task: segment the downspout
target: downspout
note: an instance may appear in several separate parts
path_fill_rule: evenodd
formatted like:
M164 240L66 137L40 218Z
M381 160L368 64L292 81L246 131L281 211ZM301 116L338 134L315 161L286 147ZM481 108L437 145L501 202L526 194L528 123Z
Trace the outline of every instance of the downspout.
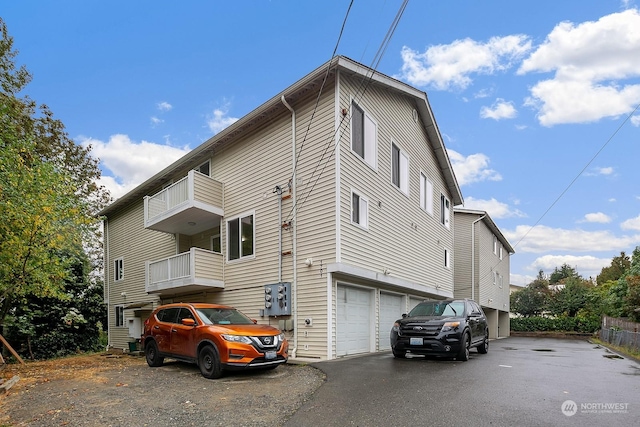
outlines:
M105 285L104 294L106 304L107 312L107 325L106 325L108 334L107 337L107 350L111 342L111 329L109 326L109 320L111 312L110 305L110 294L109 267L110 263L109 248L109 239L108 224L108 220L106 217L103 221L104 240L105 248L105 253L104 280Z
M471 232L472 236L471 257L471 295L471 299L475 301L475 224L485 218L486 213L472 223Z
M296 175L296 115L294 110L287 102L284 95L281 95L281 101L292 114L292 165L293 171L291 184L293 213L292 222L292 240L293 274L292 292L293 296L293 309L294 343L291 357L296 358L298 339L298 324L297 301L297 213L296 204L297 200L296 195L297 182Z

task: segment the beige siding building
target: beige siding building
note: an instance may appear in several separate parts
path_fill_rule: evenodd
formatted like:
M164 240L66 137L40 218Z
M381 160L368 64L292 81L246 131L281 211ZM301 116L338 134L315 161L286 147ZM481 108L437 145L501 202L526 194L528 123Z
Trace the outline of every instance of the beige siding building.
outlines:
M104 210L106 279L105 296L109 309L109 345L124 348L141 334L143 322L157 305L170 302L199 301L233 305L261 323L276 325L287 333L293 358L322 360L389 349L389 332L394 321L423 299L454 297L454 206L462 205L462 196L425 93L344 57L336 57L213 137L118 200ZM265 307L265 285L282 284L287 289L277 310Z
M483 211L455 208L454 213L455 228L454 273L455 298L471 298L481 305L488 318L490 338L507 337L510 333L509 313L510 277L510 258L514 250L487 213Z

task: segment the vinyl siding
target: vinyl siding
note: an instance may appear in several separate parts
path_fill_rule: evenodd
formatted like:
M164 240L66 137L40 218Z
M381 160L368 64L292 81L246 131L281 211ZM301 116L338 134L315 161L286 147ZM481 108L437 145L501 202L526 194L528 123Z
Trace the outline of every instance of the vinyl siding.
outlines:
M478 220L478 216L460 213L455 213L455 220L454 275L454 298L476 298L472 294L472 279L474 266L473 251L472 244L475 243L475 253L477 254L479 239L472 236L473 221ZM477 282L477 276L473 279ZM475 287L476 293L477 296L477 287ZM477 223L475 227L477 231ZM477 264L475 267L477 272Z
M108 307L110 341L109 344L118 348L127 348L129 340L127 327L128 319L134 317L134 310L125 310L125 327L115 328L115 305L157 300L156 296L148 295L145 290L145 275L146 261L163 258L175 254L176 243L172 235L142 228L144 224L143 199L139 201L118 212L108 219L107 228L109 249L105 257ZM124 274L124 279L114 283L113 261L119 258L123 258ZM127 296L122 296L123 291Z
M444 194L451 200L422 124L413 120L414 103L411 99L373 85L368 87L363 96L359 95L360 80L354 80L343 74L341 78L340 103L343 108L350 106L352 97L378 124L377 169L373 169L351 150L351 134L349 125L345 126L340 145L341 171L341 230L341 261L378 272L388 267L393 275L420 284L453 292L453 270L444 267L444 248L449 249L453 254L453 214L451 218L452 229L446 229L440 222L440 193ZM391 145L392 139L409 157L409 196L404 193L391 183ZM364 229L351 223L351 193L353 189L369 200L369 212L368 229ZM431 216L420 208L419 179L422 170L433 183L434 212Z

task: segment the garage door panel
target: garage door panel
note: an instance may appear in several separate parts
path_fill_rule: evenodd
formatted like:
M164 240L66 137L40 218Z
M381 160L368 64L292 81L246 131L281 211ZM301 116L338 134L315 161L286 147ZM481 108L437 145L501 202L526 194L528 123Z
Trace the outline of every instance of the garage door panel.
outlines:
M401 295L391 294L380 292L380 305L378 331L378 346L379 350L386 350L390 349L390 341L389 337L391 329L395 321L399 319L405 311L404 309L403 298Z
M368 290L340 285L337 290L337 345L336 354L340 356L369 352L370 350L372 292Z

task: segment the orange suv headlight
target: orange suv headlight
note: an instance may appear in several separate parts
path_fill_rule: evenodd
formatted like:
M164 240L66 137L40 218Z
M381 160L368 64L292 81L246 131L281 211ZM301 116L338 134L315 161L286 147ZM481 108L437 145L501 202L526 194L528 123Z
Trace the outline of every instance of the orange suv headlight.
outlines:
M222 334L221 336L227 341L239 343L242 343L251 345L252 343L249 337L241 335Z

